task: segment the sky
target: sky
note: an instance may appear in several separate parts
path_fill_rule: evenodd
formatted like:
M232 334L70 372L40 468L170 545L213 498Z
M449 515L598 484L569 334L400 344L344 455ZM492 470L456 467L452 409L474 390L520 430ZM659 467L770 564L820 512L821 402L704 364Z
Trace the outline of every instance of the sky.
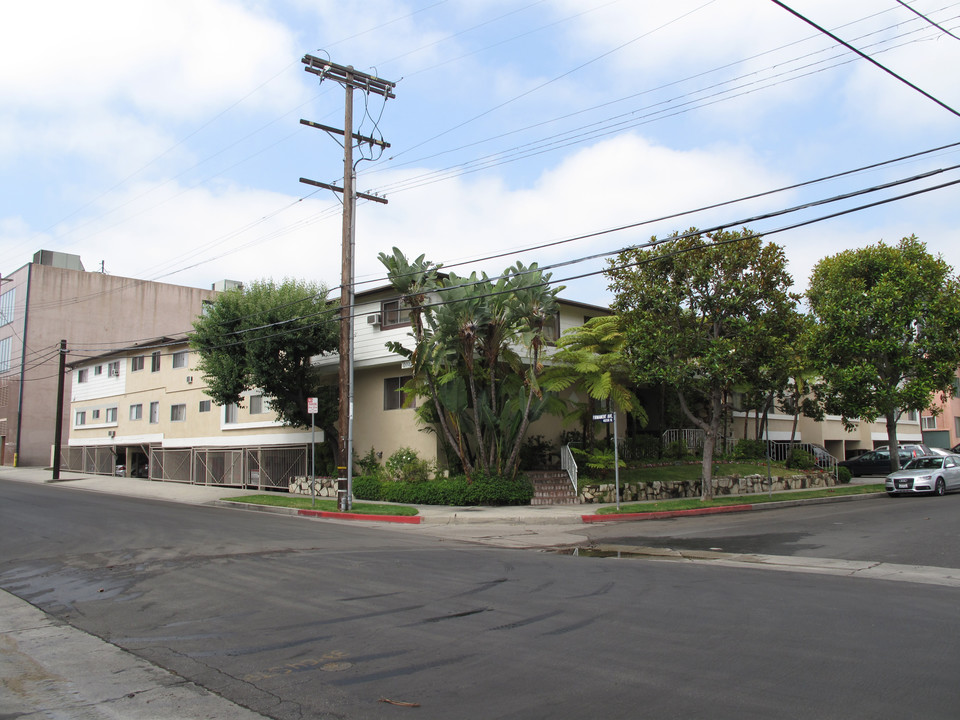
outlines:
M960 1L921 0L792 0L784 4L873 58L900 79L864 59L770 0L314 0L49 0L43 3L3 3L0 24L0 273L11 273L43 249L79 254L87 271L200 287L222 280L305 279L336 289L340 284L341 204L337 194L300 183L302 177L342 186L342 138L301 124L303 119L343 129L346 92L334 81L305 72L300 58L309 53L395 83L394 99L354 92L354 131L390 144L355 150L357 190L386 198L388 204L359 200L356 212L357 291L384 284L379 254L397 247L411 259L421 255L459 274L498 273L518 262L549 267L565 298L604 306L613 300L601 270L617 250L692 227L748 227L785 248L796 292L803 292L814 264L826 255L915 234L956 269L960 267L960 184L796 227L790 226L960 179L960 146L926 152L960 141ZM934 176L821 205L810 204L939 170ZM838 173L840 177L772 193ZM757 218L799 206L808 206L790 214Z

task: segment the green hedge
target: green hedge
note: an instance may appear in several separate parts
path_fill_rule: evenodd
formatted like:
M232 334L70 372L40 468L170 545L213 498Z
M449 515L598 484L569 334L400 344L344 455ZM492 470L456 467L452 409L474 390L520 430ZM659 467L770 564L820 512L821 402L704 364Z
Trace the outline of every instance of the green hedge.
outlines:
M444 478L422 482L406 482L384 481L371 477L358 477L353 480L353 493L356 499L361 500L427 505L528 505L533 495L533 485L524 477L512 479L475 474L470 484L464 476Z

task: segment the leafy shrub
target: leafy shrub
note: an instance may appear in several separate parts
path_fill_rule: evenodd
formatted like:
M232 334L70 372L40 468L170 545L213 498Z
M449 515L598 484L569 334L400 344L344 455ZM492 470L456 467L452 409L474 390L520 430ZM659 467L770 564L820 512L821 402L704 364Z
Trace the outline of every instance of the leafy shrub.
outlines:
M475 474L472 483L468 483L466 477L462 476L415 482L391 482L369 477L355 478L353 485L354 495L357 499L423 505L521 505L529 503L533 495L533 485L524 477L512 479Z
M658 460L661 455L661 442L659 437L652 435L646 434L644 435L637 435L626 439L622 444L621 457L630 460Z
M383 468L380 463L380 457L372 446L370 449L362 458L354 455L354 465L360 470L360 474L365 476L378 477L383 475Z
M786 467L792 469L805 470L809 470L816 467L816 460L812 454L800 448L795 447L791 451L786 462Z
M574 447L573 451L577 458L582 460L585 466L590 469L596 471L596 474L599 479L605 479L611 474L615 466L615 452L611 449L595 449L588 452ZM618 464L620 468L626 468L626 463L620 458Z
M557 452L555 444L551 441L546 440L542 435L534 435L526 438L520 450L519 467L524 470L541 469L549 468L554 462L554 457Z
M733 450L732 456L736 460L758 460L766 458L766 443L760 440L744 439L737 442Z
M681 440L677 440L666 445L663 450L663 458L670 460L684 460L690 456L689 450L687 444Z
M413 483L426 482L431 476L433 469L432 463L419 457L416 451L408 447L403 447L394 452L385 462L384 467L387 479L407 483Z
M851 472L848 467L840 466L837 469L837 478L838 482L842 484L846 484L850 482L851 478Z
M383 499L381 495L381 488L382 482L378 477L372 476L361 476L353 478L352 487L354 496L358 499L373 501L379 501Z

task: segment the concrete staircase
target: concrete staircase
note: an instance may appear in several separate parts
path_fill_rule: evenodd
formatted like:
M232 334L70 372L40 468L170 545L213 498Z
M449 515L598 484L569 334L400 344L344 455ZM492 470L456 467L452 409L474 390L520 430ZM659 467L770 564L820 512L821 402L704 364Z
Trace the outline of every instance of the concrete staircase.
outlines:
M530 505L564 505L579 504L580 500L575 493L569 477L565 471L558 470L556 471L530 471L526 473L534 487L534 495L531 501Z

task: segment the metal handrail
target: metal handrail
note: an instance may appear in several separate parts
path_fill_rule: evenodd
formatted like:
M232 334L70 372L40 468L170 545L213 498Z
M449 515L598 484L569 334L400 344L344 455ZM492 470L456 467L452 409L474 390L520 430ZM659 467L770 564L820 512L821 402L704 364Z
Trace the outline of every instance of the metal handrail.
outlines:
M578 494L578 470L577 465L570 447L570 445L562 445L560 449L560 453L561 469L566 471L572 483L574 494Z

